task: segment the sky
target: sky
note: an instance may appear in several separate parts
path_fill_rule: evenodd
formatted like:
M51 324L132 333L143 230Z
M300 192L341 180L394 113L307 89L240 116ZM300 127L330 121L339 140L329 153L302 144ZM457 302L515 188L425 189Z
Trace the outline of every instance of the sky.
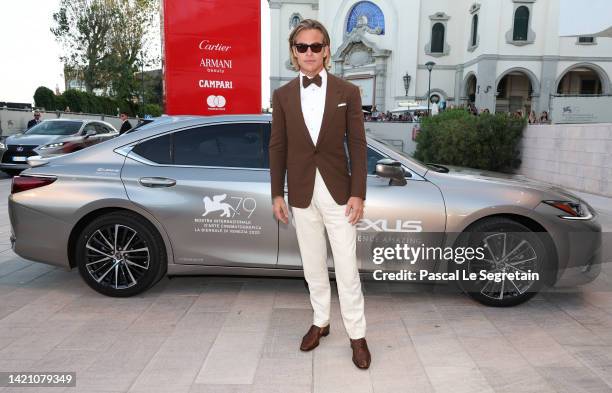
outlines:
M561 36L570 35L590 34L601 32L612 25L612 0L560 0L560 22L559 33Z
M1 0L0 5L0 53L0 101L23 102L33 103L33 94L36 88L42 85L54 90L58 87L62 92L64 87L63 67L59 60L61 51L50 31L53 12L58 9L59 0ZM560 27L559 35L594 33L612 26L612 0L559 0L561 4ZM267 0L261 0L262 16L262 107L269 107L270 19Z

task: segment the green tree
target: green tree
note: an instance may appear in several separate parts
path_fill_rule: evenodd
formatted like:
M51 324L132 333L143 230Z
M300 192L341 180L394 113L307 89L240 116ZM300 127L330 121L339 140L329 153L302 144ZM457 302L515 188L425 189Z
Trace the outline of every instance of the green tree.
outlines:
M159 61L160 56L153 51L149 50L149 43L152 42L150 35L157 33L153 28L159 14L159 0L113 0L116 27L110 30L109 43L111 50L111 55L109 59L109 65L112 89L116 98L131 100L138 96L139 88L139 82L134 75L143 68L147 68Z
M34 98L35 106L39 108L43 108L48 111L56 110L55 97L54 92L50 89L43 86L39 86L36 90L34 94Z
M92 92L96 88L102 88L108 85L108 73L107 66L111 51L108 38L114 23L115 9L113 5L114 0L60 0L60 9L53 14L54 25L51 30L64 52L60 59L66 64L76 69L82 69L84 82L88 92Z
M96 88L108 89L114 97L126 100L133 100L137 97L138 85L134 75L142 67L148 68L158 64L161 58L160 51L155 46L155 34L159 34L155 28L158 21L160 4L159 0L60 0L60 9L53 15L54 25L51 30L65 52L61 57L69 68L77 71L76 75L82 75L87 91L91 93Z

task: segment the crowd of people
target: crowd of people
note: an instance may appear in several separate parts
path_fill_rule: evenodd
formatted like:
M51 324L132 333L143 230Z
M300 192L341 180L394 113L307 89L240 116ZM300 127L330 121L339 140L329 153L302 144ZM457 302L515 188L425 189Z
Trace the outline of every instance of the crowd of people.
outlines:
M381 112L377 111L376 107L373 107L372 113L364 113L365 121L395 122L418 122L420 118L427 115L427 111L419 111L400 113L393 113L389 111L385 112Z
M535 111L531 110L527 119L529 124L550 124L551 122L548 112L544 111L538 116ZM485 108L478 110L473 103L468 103L468 106L465 108L472 114L477 116L483 113L490 113L489 109ZM522 110L518 110L511 113L510 115L517 118L523 118L526 116Z
M371 112L364 112L364 120L367 121L394 122L419 122L421 118L425 117L429 115L427 111L410 111L399 113L393 113L389 111L380 113L374 105ZM544 111L538 116L535 111L531 110L527 118L529 124L550 124L551 122L548 112ZM476 116L490 113L489 108L482 108L479 110L473 103L469 103L465 106L459 107ZM511 113L511 116L524 119L525 115L522 110L518 110ZM430 115L435 115L444 111L446 109L440 109L437 111L432 110ZM447 109L455 109L454 105L450 105Z

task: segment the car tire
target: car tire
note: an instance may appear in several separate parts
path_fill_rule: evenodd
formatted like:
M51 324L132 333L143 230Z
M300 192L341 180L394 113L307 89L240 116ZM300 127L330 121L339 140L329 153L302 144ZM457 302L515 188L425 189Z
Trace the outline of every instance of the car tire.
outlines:
M512 219L501 217L495 217L481 221L462 234L462 239L461 243L473 248L483 247L484 258L480 260L473 258L460 264L456 264L459 275L458 283L461 289L474 299L484 305L496 307L508 307L518 305L527 301L537 294L543 287L551 271L550 253L546 246L547 232L535 232L524 225ZM491 273L514 272L530 272L538 274L538 280L516 280L504 279L500 281L481 279L479 274L481 270ZM478 280L466 279L470 273L477 273Z
M86 226L79 236L75 249L76 261L80 275L91 288L102 294L113 297L127 297L139 294L156 284L167 273L167 256L163 240L155 227L145 219L137 214L123 211L103 215L95 219ZM115 243L115 233L117 238Z

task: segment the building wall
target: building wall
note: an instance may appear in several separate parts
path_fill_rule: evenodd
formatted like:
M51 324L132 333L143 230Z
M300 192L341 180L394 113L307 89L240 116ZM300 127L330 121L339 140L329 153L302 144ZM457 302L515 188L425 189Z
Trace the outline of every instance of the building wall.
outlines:
M533 84L532 108L538 112L549 110L550 94L556 94L556 84L570 67L583 63L598 70L606 94L612 94L610 79L612 75L612 38L596 38L596 45L577 45L577 37L559 37L559 0L414 0L370 0L383 11L385 19L385 35L366 33L363 37L379 49L391 51L384 68L367 67L352 69L351 74L375 75L382 85L377 87L381 92L379 109L390 110L407 101L424 103L427 96L429 74L424 64L432 60L437 64L432 73L432 91L442 95L452 105L465 104L465 79L471 71L476 75L479 91L476 95L476 107L495 111L497 83L506 72L522 72ZM289 17L298 12L302 17L319 19L330 30L332 54L346 42L346 22L350 11L360 0L269 0L272 18L272 59L271 82L272 90L296 76L296 72L287 70L284 65L288 58L287 39L289 32ZM440 56L429 55L425 48L431 40L432 15L440 12L445 14L447 54ZM526 5L531 9L528 44L520 45L511 42L515 8ZM479 17L477 46L470 46L473 13ZM407 95L402 78L407 73L413 78Z
M531 125L526 128L521 144L522 156L522 162L519 172L527 177L573 189L612 197L612 124L576 125L560 125Z

